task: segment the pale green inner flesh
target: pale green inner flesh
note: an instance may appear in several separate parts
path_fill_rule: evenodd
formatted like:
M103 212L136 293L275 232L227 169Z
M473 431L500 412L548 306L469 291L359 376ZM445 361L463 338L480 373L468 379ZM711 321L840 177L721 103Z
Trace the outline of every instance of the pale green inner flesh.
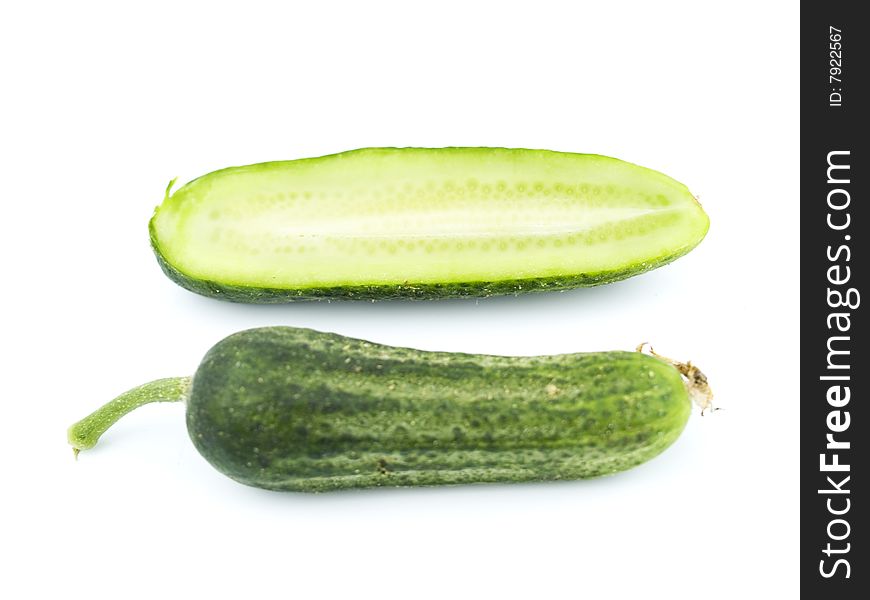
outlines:
M524 150L463 149L421 150L369 149L315 159L240 167L212 173L182 187L157 210L154 223L158 247L167 260L186 275L228 284L276 288L417 283L450 283L564 276L636 268L685 251L701 241L708 227L707 217L685 186L659 173L607 157Z

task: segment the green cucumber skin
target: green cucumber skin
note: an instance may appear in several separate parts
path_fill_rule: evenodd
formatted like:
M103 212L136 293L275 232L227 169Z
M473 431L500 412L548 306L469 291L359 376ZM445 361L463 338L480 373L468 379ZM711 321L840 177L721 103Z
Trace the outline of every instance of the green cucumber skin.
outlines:
M196 448L217 470L242 483L266 489L314 492L354 488L582 479L610 474L636 466L658 455L678 438L688 419L691 404L680 373L665 361L635 352L609 352L531 357L510 357L422 351L392 347L305 329L275 327L243 331L222 340L206 354L193 379L187 410L187 429Z
M204 296L242 303L281 303L316 300L374 300L407 299L426 300L463 297L484 297L546 291L560 291L615 282L661 267L687 254L703 240L710 223L700 206L695 202L690 210L698 224L689 236L663 251L657 251L611 267L580 271L568 269L556 274L550 273L533 276L538 266L532 258L523 267L524 272L496 278L474 278L458 281L418 281L411 277L407 281L386 283L378 282L376 273L367 273L366 256L358 256L360 281L319 285L307 284L295 285L293 281L281 281L280 285L242 284L188 272L173 261L166 251L157 227L158 215L162 207L158 207L149 224L150 241L159 265L168 278L185 289ZM537 150L494 148L366 148L322 157L233 167L213 172L192 181L176 191L172 198L185 198L189 189L209 188L224 177L232 177L238 174L272 173L283 168L296 169L303 165L327 165L335 161L353 165L369 160L375 169L381 160L394 160L395 156L429 154L435 162L450 156L469 161L469 175L474 176L474 162L478 156L483 160L528 161L532 166L569 160L598 161L606 165L616 164L648 177L656 183L673 187L675 196L684 198L692 196L685 187L660 173L607 157ZM469 253L466 262L499 260L489 255ZM554 238L545 243L563 244Z

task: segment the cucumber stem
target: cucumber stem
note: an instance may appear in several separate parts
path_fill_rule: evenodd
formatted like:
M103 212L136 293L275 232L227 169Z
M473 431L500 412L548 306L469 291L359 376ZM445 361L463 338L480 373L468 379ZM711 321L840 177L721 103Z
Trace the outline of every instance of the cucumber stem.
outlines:
M68 440L73 449L76 459L79 452L94 447L102 434L124 415L143 405L154 402L172 402L185 401L188 396L191 381L191 377L177 377L156 380L128 390L73 425L68 430Z

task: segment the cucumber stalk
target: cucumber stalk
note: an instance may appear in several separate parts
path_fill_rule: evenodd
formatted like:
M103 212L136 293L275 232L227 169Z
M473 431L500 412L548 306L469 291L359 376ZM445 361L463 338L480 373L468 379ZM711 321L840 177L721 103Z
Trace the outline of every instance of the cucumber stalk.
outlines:
M123 416L135 409L143 405L154 402L173 402L186 401L190 390L191 377L176 377L159 379L128 390L73 425L68 430L68 440L73 449L75 458L79 452L94 447L102 434Z

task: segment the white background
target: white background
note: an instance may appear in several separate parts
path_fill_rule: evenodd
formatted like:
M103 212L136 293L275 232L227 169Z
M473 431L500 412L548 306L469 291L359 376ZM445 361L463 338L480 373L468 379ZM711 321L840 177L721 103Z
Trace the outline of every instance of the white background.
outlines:
M791 2L441 2L226 3L31 3L0 14L2 226L2 494L0 498L0 596L11 598L333 597L376 598L630 598L639 593L668 598L798 597L798 11ZM185 181L223 166L321 155L361 146L475 145L541 148L611 155L665 172L691 187L711 217L711 230L699 248L671 265L615 285L551 295L429 303L234 305L195 296L165 279L150 252L146 224L170 177ZM188 441L181 404L148 405L118 423L96 448L74 461L64 436L67 426L128 387L157 378L190 374L211 344L241 328L278 324L306 326L391 344L480 353L531 354L624 349L649 339L662 353L696 362L707 372L723 410L702 418L695 412L679 442L647 465L610 478L572 483L371 491L314 496L273 493L242 486L213 471Z

